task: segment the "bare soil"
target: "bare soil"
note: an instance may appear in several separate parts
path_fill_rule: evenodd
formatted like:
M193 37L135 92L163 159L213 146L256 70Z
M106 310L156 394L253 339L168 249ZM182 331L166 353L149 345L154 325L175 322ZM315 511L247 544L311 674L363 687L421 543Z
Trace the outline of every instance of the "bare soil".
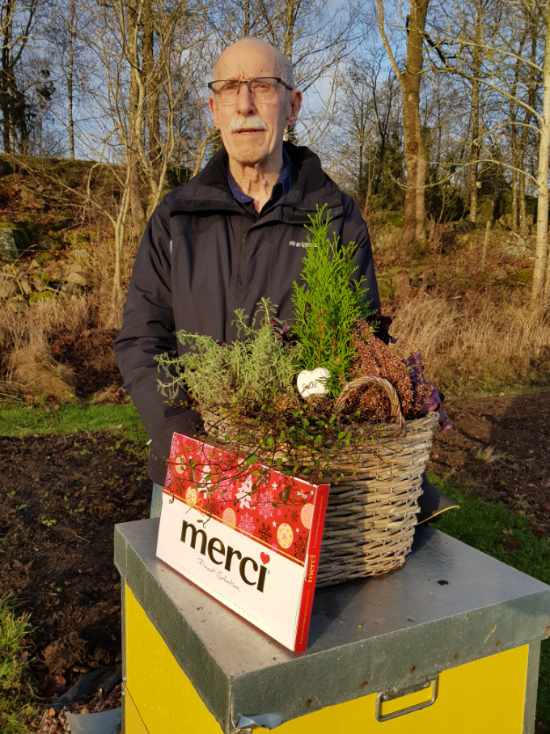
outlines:
M534 532L541 536L550 537L550 390L533 394L450 401L447 406L455 430L436 435L429 468L440 476L451 478L453 482L491 501L501 501L514 511L527 517Z
M111 433L19 438L0 437L0 494L4 499L0 506L0 545L3 561L0 565L0 588L13 592L21 609L31 613L32 633L32 673L36 691L45 705L40 732L63 732L62 718L48 705L90 671L103 669L115 675L120 662L120 581L113 564L113 524L147 516L151 484L145 474L145 456L135 445ZM437 435L430 467L440 475L448 476L481 497L506 503L510 508L527 516L536 534L550 534L550 391L531 395L451 401L448 406L455 430ZM95 690L86 704L90 711L117 704L117 687L102 697Z
M115 675L121 661L120 642L120 580L113 564L113 524L147 516L151 484L145 473L145 455L133 444L109 432L63 436L46 436L23 438L0 437L0 495L3 499L0 508L0 589L12 592L20 610L30 612L32 629L32 672L35 691L46 707L91 670L102 669ZM64 730L52 712L39 731L52 733ZM88 697L97 696L98 690L93 688ZM113 702L107 695L107 705Z

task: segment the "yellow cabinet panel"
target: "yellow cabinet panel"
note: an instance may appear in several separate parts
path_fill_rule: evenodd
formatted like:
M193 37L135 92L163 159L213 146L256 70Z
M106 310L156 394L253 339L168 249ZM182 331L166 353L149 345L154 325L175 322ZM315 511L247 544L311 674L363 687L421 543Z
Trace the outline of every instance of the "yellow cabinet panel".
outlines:
M328 707L286 723L277 728L277 734L505 734L522 734L527 675L528 646L522 646L441 672L437 684L437 696L432 704L391 719L380 721L376 718L377 693L344 703ZM422 703L429 704L436 684L424 690L402 696L382 705L380 713L383 717ZM258 728L257 733L269 730Z
M124 693L124 711L125 731L130 732L133 734L149 734L143 722L127 686L126 687Z
M327 707L283 724L274 731L281 734L522 734L527 681L528 646L525 645L443 671L433 683L422 690L413 692L382 702L377 710L378 694L374 693L343 703ZM130 694L125 703L125 734L216 734L220 734L221 728L206 706L127 586L125 592L125 634L126 686ZM132 699L139 713L134 711ZM268 729L257 729L258 734ZM416 710L405 712L414 706Z
M144 728L138 728L145 723L147 734L220 734L221 728L200 697L129 588L126 585L124 605L125 653L125 668L126 686L141 718L139 724L133 715L128 716L126 703L124 734L142 734Z

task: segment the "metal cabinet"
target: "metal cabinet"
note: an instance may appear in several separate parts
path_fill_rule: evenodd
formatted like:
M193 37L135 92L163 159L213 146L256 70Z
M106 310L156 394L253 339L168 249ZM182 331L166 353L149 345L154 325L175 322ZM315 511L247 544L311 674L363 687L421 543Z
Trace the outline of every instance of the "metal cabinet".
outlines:
M298 656L290 653L202 592L154 557L158 520L147 520L118 525L115 534L115 561L123 580L124 672L125 679L124 734L232 734L272 729L279 734L434 734L442 732L472 734L531 734L534 726L540 640L550 633L550 587L432 528L420 528L406 566L391 575L317 590L308 652Z

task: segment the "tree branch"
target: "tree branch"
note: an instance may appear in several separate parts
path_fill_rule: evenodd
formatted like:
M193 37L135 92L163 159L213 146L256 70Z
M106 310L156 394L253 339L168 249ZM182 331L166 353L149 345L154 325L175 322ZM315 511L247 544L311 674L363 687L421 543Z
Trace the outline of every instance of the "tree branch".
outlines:
M402 82L402 74L397 63L385 31L385 18L383 0L375 0L376 9L377 23L381 39L391 65L397 78Z

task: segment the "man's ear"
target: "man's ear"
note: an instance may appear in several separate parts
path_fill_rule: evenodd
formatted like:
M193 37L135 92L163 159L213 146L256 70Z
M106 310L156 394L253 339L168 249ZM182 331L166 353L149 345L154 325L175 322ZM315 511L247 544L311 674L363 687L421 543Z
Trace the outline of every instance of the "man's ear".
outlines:
M217 118L217 113L215 103L213 96L209 96L208 100L208 104L212 117L214 125L218 130L219 126Z
M291 93L290 106L289 114L287 120L287 125L292 126L296 123L301 106L302 102L302 92L298 90L294 89Z

